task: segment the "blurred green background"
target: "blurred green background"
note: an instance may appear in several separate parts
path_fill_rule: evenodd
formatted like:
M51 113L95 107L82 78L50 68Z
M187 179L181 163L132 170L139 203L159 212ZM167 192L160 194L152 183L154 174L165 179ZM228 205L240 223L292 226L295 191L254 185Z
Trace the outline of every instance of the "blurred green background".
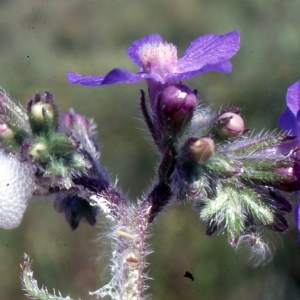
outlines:
M138 108L139 88L146 88L144 83L93 88L69 85L65 77L67 70L89 75L105 74L116 66L137 71L137 67L128 59L125 50L133 41L150 33L159 33L164 39L177 45L180 55L194 38L207 33L225 33L237 28L241 35L241 49L233 59L233 72L229 75L214 73L205 74L188 82L191 87L199 90L202 101L213 108L230 105L242 107L247 127L270 130L277 128L278 117L285 107L285 96L288 86L300 78L300 0L247 0L243 1L231 0L96 0L92 1L32 0L1 0L0 5L0 85L25 104L35 92L47 90L55 94L57 102L62 112L72 107L79 112L95 120L98 126L98 136L102 146L102 165L107 167L113 179L118 176L120 186L135 201L150 185L158 158L147 138ZM154 253L148 257L150 264L149 275L156 280L148 281L153 299L190 300L198 299L247 300L289 300L300 299L300 248L296 241L298 234L291 215L289 232L283 235L266 236L276 250L274 258L267 266L254 269L247 263L248 254L234 251L227 243L225 236L216 235L208 239L204 236L205 227L189 204L169 206L155 223L150 241ZM19 284L19 273L24 251L33 259L34 276L50 290L57 289L65 296L69 294L73 299L91 299L87 291L94 291L109 280L109 252L105 238L105 225L103 219L99 218L99 227L93 228L82 223L75 232L71 231L62 214L55 213L50 201L33 198L19 228L10 231L0 230L0 299L7 300L26 299ZM194 282L183 276L187 270L194 275Z

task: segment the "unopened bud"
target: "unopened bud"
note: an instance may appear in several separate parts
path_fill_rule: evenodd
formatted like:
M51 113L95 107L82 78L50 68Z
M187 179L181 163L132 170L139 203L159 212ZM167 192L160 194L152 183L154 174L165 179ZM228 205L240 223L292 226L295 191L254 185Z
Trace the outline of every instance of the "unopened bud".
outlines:
M225 112L224 114L220 115L218 119L217 120L219 124L218 132L220 136L227 137L238 137L242 135L245 129L244 124L244 122L241 116L235 113L231 112Z
M208 137L204 137L199 139L192 138L187 141L185 146L186 148L186 158L189 160L196 161L200 164L202 164L206 162L211 156L215 151L215 144L213 140Z
M194 110L197 104L197 100L196 96L192 90L188 87L184 85L180 84L176 84L168 87L162 92L161 96L159 110L158 115L162 116L161 122L165 125L170 126L175 134L179 133L184 126L190 121L193 115Z
M48 149L46 143L42 142L38 142L33 144L28 148L28 155L31 157L35 160L39 160L45 158L48 152Z
M276 187L281 190L291 192L300 190L300 164L299 162L295 162L292 166L284 168L285 167L277 168L274 173L284 176L285 180L284 178L281 182L275 184Z
M38 102L39 103L35 103L31 108L31 114L37 123L42 124L44 123L46 118L50 120L52 120L54 117L54 112L53 107L49 104Z
M44 97L41 98L40 94L36 93L34 97L28 104L28 113L31 126L33 130L38 133L45 131L49 131L50 129L57 130L57 115L58 115L56 107L54 103L52 95L46 92Z
M60 124L67 128L73 129L76 127L78 127L82 129L83 130L88 130L90 125L90 124L89 120L80 114L75 112L74 110L70 110L69 112L63 114L60 118Z
M9 140L13 139L15 135L11 128L4 122L0 119L0 139L7 140Z
M55 199L54 205L56 210L60 212L64 212L66 217L67 221L74 231L79 225L81 221L86 221L92 226L96 225L97 218L98 212L98 207L90 205L88 201L76 195L71 194L63 198L59 196Z

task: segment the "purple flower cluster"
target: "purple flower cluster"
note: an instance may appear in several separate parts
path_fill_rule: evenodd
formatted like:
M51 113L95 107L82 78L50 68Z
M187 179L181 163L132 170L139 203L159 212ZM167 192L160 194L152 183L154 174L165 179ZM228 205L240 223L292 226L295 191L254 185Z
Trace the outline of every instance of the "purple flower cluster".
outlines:
M227 234L229 245L236 247L245 242L261 260L266 260L271 253L259 234L266 229L284 233L288 228L287 214L293 210L287 194L300 191L300 80L289 88L287 94L287 109L281 116L279 122L284 132L254 136L250 134L241 115L241 108L229 107L217 112L198 104L197 91L183 84L181 81L209 71L229 73L232 67L230 59L239 50L239 32L236 30L223 35L209 34L195 39L179 59L175 45L166 42L158 34L152 34L132 43L127 52L130 58L140 69L137 74L117 67L106 75L86 76L71 72L66 75L70 83L88 86L101 86L120 83L132 83L146 80L148 87L148 100L145 92L141 91L140 107L142 115L160 155L160 159L151 188L135 203L123 196L116 184L111 181L105 169L99 164L100 152L95 137L95 124L73 110L60 116L52 95L46 92L44 97L37 93L28 105L27 110L13 100L4 90L0 89L0 158L5 169L2 175L3 184L0 199L0 227L11 229L20 225L30 195L53 195L56 210L63 212L72 229L76 229L83 220L94 226L100 210L110 222L109 238L112 248L111 270L113 279L105 286L90 294L99 297L109 296L113 299L147 299L144 294L146 287L145 280L149 279L146 271L147 239L150 226L158 214L173 200L181 201L190 200L206 225L206 235L211 236L217 231ZM24 272L28 266L27 258L23 270L23 282L25 291L34 298L37 294L31 271ZM300 196L295 209L295 220L300 232ZM26 285L31 279L34 290ZM41 294L47 293L47 289L42 289Z
M151 112L149 112L146 104L144 95L142 95L141 103L143 115L156 144L162 153L168 146L169 136L176 138L191 118L194 110L197 104L196 96L187 86L175 84L176 82L194 77L195 76L210 71L230 73L233 66L229 60L239 50L240 38L238 29L223 35L209 34L197 38L191 43L183 54L181 58L177 58L177 48L172 44L165 41L157 34L152 34L133 42L127 50L127 54L133 62L139 66L141 72L135 73L118 68L112 70L107 75L91 76L86 76L71 72L67 74L68 81L73 84L80 84L84 86L100 86L121 83L131 83L146 80L149 92ZM171 85L170 89L166 89Z
M135 73L119 68L114 69L105 75L87 76L71 72L67 73L67 78L70 83L93 87L121 83L132 83L146 80L148 86L150 105L147 105L144 92L142 92L141 107L144 119L157 147L164 157L161 168L166 170L164 158L171 167L168 172L172 173L174 169L178 171L178 178L183 177L184 184L195 181L195 177L198 171L190 166L192 160L188 163L182 161L187 160L191 157L208 157L201 160L200 166L205 164L215 151L215 146L211 147L207 140L214 144L214 138L218 145L222 139L228 141L239 138L248 132L244 127L243 119L239 116L240 110L230 109L224 111L214 118L209 117L205 120L205 115L198 115L197 104L197 93L181 83L181 81L209 71L214 71L227 73L231 72L232 66L229 59L238 52L240 41L239 32L235 30L223 35L209 34L196 38L188 47L179 59L176 46L163 40L158 34L152 34L133 42L127 50L128 57L139 67L139 72ZM279 197L273 197L278 192L262 191L269 188L292 192L300 189L300 166L297 148L300 143L300 80L289 88L287 95L288 109L280 116L280 125L288 134L277 138L277 142L273 142L269 136L264 139L247 139L240 143L232 144L236 155L245 155L249 148L249 156L252 166L256 165L258 173L252 174L240 171L246 167L245 162L236 164L229 173L240 175L244 180L261 185L259 193L271 194L270 203L275 203L278 210L273 219L273 224L270 228L282 228L278 231L286 231L288 222L282 216L291 209L288 200L284 201L289 208L284 211L277 207ZM186 141L181 141L182 149L178 148L179 141L191 123L190 130L194 126L203 136L192 136L197 130L184 137ZM270 173L266 172L259 164L258 160L263 158L270 163ZM295 212L296 222L300 232L300 197ZM209 189L212 194L216 197L216 192L211 192L218 188L214 174ZM207 218L214 231L220 227L211 219ZM183 173L186 168L193 176L184 177ZM282 162L272 163L277 157L284 157ZM164 180L170 180L169 174ZM227 146L219 146L224 150ZM228 171L220 169L220 173ZM269 146L263 146L266 141ZM257 195L257 188L253 195ZM261 223L268 223L263 219ZM264 171L264 176L259 172Z

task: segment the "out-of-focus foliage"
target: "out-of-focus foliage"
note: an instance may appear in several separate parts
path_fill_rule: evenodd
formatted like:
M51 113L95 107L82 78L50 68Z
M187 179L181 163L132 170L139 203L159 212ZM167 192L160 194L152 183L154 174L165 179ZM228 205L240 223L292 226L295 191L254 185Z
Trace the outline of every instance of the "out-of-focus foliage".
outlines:
M91 1L29 0L1 0L0 5L0 85L24 103L37 91L48 90L55 94L58 105L62 112L71 107L87 117L93 117L98 126L98 136L102 146L102 164L107 167L113 178L118 175L119 183L132 199L136 199L151 183L156 156L152 147L144 137L143 125L139 121L138 101L140 88L146 88L143 84L122 85L99 88L87 88L69 85L64 75L69 71L92 75L103 74L115 67L127 68L133 71L138 70L127 57L125 51L132 41L150 33L159 33L164 39L177 45L180 54L192 39L207 33L225 33L237 28L241 34L241 49L233 59L233 72L229 75L210 73L189 81L190 87L198 89L202 100L217 110L219 106L236 105L242 107L247 126L259 130L277 128L277 118L285 107L285 96L288 86L300 78L300 25L299 20L300 2L296 0L287 1L235 0L224 1L190 0L105 0ZM156 299L221 299L225 300L254 299L300 299L300 254L296 229L291 216L291 230L283 237L273 236L271 240L277 250L273 261L264 268L253 269L247 263L247 255L236 253L229 247L224 236L215 236L209 239L204 236L205 228L189 205L175 206L171 207L155 222L151 241L154 252L149 258L151 263L150 275L156 279L150 282L150 291ZM20 227L11 231L0 230L0 299L26 299L21 290L19 279L19 266L26 251L33 260L32 268L38 281L46 284L49 290L56 287L64 295L69 294L74 298L90 299L88 292L96 289L109 280L108 268L109 256L103 233L103 220L99 220L99 229L82 225L72 233L63 215L54 211L51 203L32 200ZM187 270L194 275L194 282L183 276Z

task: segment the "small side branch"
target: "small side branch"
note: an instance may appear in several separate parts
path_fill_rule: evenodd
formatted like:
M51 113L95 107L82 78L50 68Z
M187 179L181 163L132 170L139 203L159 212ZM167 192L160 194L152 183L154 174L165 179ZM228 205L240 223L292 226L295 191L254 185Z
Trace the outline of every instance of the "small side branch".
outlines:
M26 295L29 299L36 300L71 300L73 299L68 296L63 298L58 290L59 297L54 294L53 295L49 293L46 287L39 288L37 282L33 277L33 273L31 270L31 262L29 256L26 254L24 254L24 262L22 266L21 267L21 282L23 290L27 293Z

